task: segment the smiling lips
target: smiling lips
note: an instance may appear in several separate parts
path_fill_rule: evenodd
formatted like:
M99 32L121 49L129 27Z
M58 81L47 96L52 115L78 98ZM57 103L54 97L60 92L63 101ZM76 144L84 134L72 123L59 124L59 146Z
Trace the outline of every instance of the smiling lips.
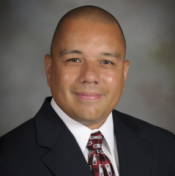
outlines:
M95 100L101 98L101 97L103 94L92 93L82 92L77 92L79 93L75 93L79 98L87 100Z

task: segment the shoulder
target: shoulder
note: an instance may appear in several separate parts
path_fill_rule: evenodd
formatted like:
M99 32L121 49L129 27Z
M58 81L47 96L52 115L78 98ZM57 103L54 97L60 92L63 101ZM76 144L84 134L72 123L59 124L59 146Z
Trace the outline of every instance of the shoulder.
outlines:
M7 171L11 174L12 173L15 175L20 175L19 173L20 171L21 175L26 175L26 173L31 173L35 171L35 172L39 172L39 168L43 167L41 162L40 159L48 150L48 149L41 147L38 146L37 141L36 133L37 133L35 122L35 118L33 118L22 124L13 130L9 132L0 138L0 174L2 171L2 174L6 175L6 171ZM31 175L33 174L28 174Z
M114 116L124 123L127 127L133 131L139 136L146 139L153 140L154 142L159 141L174 142L174 135L173 133L169 131L154 125L142 120L127 114L120 112L116 110L113 111Z
M4 154L8 154L9 155L11 151L13 151L20 148L19 146L26 145L26 146L30 146L31 143L34 143L35 139L35 123L33 118L29 120L20 125L11 131L4 135L0 138L0 156Z

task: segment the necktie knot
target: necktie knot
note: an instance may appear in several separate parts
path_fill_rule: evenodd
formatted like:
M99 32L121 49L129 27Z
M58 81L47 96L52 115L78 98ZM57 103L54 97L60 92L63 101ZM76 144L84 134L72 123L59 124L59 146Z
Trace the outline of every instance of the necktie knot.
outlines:
M103 138L103 134L102 136L101 132L98 131L98 132L91 134L91 135L87 144L87 147L92 150L102 149L101 148Z

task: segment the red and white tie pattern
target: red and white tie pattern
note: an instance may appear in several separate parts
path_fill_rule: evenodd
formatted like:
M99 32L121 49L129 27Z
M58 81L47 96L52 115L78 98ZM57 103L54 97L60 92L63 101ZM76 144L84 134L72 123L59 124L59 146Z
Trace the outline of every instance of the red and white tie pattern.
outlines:
M91 150L91 154L89 159L89 163L88 163L90 167L91 173L92 171L93 176L115 176L113 168L111 163L108 158L103 152L101 146L102 146L103 134L102 136L101 132L97 132L92 134L91 135L87 144L87 147Z

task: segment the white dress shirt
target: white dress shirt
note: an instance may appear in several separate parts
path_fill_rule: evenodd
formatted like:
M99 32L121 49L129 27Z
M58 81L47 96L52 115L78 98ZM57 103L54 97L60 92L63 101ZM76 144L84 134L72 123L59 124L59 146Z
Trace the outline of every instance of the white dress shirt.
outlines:
M86 146L88 141L91 134L96 132L99 131L103 134L104 138L102 144L102 149L105 154L110 160L114 169L115 175L118 176L119 176L119 172L118 170L119 166L118 159L118 155L116 141L114 133L113 121L112 117L112 113L110 113L107 119L100 128L92 130L84 125L76 121L68 116L56 103L52 97L51 104L52 107L65 124L68 128L75 138L88 164L88 161L90 153L89 149Z

